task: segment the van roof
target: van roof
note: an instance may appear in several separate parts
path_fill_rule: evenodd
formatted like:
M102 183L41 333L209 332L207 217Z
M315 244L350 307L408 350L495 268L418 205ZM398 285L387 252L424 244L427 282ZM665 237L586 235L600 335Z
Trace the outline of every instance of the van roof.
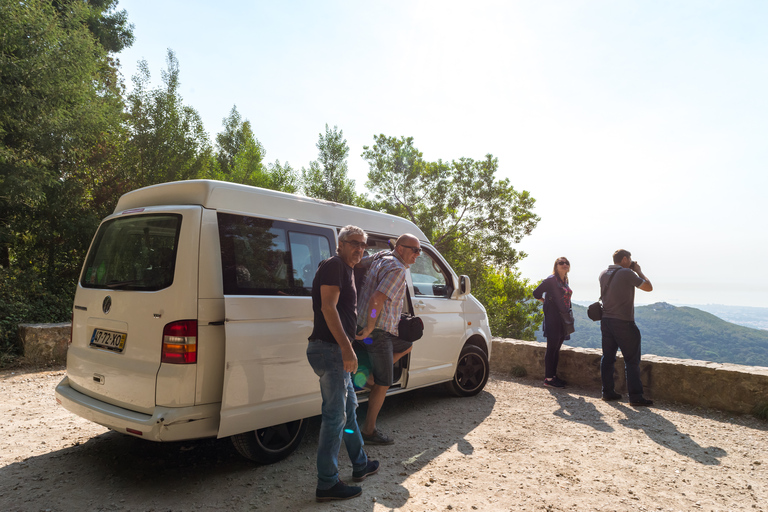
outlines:
M330 225L340 227L350 224L357 225L370 234L393 236L410 233L422 241L429 242L423 232L411 221L397 216L333 202L240 184L211 180L187 180L148 186L122 195L118 201L114 213L136 208L144 207L174 205L198 205L211 209L257 215Z

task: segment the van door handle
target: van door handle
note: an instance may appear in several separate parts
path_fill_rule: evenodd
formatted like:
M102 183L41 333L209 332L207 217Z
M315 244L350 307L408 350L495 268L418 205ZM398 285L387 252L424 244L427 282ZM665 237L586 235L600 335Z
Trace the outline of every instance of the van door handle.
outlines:
M426 304L421 300L418 301L414 303L414 305L415 308L422 309L426 307Z

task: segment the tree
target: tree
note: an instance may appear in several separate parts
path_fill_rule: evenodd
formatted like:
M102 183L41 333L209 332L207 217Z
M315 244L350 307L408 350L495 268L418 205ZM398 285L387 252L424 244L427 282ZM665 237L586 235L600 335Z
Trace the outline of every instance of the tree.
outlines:
M138 74L133 77L134 89L127 97L128 121L130 132L129 150L126 154L128 167L127 171L134 188L165 182L203 177L208 174L212 158L212 148L200 116L194 108L185 105L179 92L180 82L179 63L173 51L169 49L166 56L167 68L161 72L163 86L150 90L151 77L146 60L140 61Z
M334 126L332 131L326 123L325 130L325 135L319 134L317 146L319 153L317 161L310 162L308 170L302 168L302 177L304 193L308 196L351 205L359 205L359 196L355 193L355 181L347 178L348 170L347 158L350 151L346 139L343 139L343 131Z
M223 120L224 131L216 136L217 148L215 166L209 171L209 178L238 183L270 189L293 193L298 191L299 183L298 174L288 163L281 165L279 161L266 165L263 162L266 152L260 142L255 138L249 120L243 120L235 105L228 117Z
M538 304L532 297L533 286L515 271L515 265L527 255L513 246L534 229L540 218L532 212L535 201L527 191L516 191L507 179L497 180L498 160L489 154L482 160L463 158L449 162L427 162L413 143L413 138L374 136L375 144L371 147L365 146L362 156L369 163L368 186L385 210L409 219L419 226L435 247L446 257L457 272L469 275L473 281L473 292L481 298L488 309L496 334L532 339L536 327L541 321Z
M287 161L283 165L277 159L274 164L269 164L268 169L267 178L264 184L258 184L255 186L291 193L295 193L299 191L299 174Z
M60 321L69 317L72 294L82 258L99 219L94 206L102 183L111 181L114 162L125 141L122 126L122 84L110 53L131 44L133 34L124 12L113 12L116 1L91 0L27 1L0 0L0 191L0 301L2 308L0 327L0 352L15 335L17 321Z
M262 162L265 152L263 146L254 136L250 121L243 120L235 105L234 105L228 117L223 119L224 131L216 136L217 149L216 158L219 173L226 175L231 174L235 159L242 149L248 151L249 155L245 163L241 160L240 165L244 165L251 170L248 174L264 172Z
M81 180L85 173L84 164L105 151L115 133L120 133L122 104L116 70L107 50L99 44L92 31L108 5L95 8L88 3L74 1L53 3L42 1L18 2L0 0L0 180L3 193L0 202L0 265L7 269L13 265L41 265L49 279L58 273L52 264L46 267L39 258L58 264L56 244L62 245L63 252L73 236L53 226L60 222L65 230L73 225L62 221L62 209L85 214L94 190ZM112 26L116 33L122 33L126 43L132 36L129 26ZM32 247L40 248L45 254L29 252ZM17 259L21 251L25 253L23 260ZM102 34L110 31L101 25Z

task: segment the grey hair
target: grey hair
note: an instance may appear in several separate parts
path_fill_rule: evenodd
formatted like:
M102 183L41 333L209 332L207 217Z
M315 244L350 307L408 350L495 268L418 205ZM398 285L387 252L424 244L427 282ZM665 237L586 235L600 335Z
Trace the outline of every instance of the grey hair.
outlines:
M342 228L339 233L338 239L340 244L348 239L352 236L357 235L362 235L365 241L367 241L367 235L364 230L356 226L352 225L347 225ZM338 247L337 250L338 253Z

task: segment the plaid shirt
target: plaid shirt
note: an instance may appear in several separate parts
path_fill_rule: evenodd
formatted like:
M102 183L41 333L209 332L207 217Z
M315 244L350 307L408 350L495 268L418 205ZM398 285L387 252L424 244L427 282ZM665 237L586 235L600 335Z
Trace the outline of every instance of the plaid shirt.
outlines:
M399 323L405 299L406 287L406 267L393 250L389 254L375 259L368 270L364 283L358 297L358 314L357 323L364 328L367 324L367 317L369 310L369 301L377 290L387 296L381 311L377 312L375 328L383 330L397 336Z

